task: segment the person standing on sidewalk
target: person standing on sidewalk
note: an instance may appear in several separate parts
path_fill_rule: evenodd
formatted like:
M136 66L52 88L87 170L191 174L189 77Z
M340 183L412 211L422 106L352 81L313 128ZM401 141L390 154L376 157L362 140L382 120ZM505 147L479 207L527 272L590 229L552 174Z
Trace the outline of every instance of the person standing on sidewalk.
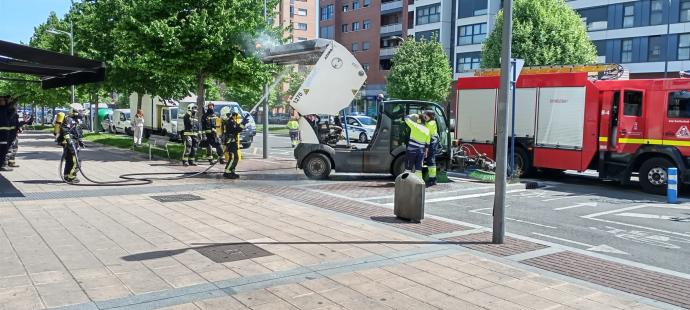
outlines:
M11 118L9 106L12 100L9 96L0 96L0 172L5 172L12 171L12 169L5 166L6 162L6 157L10 147L10 132L14 129L11 125Z
M83 108L80 104L76 103L71 105L71 113L63 119L61 123L57 142L63 146L63 150L64 168L63 172L64 180L69 183L80 183L77 178L78 162L78 156L79 148L84 146L82 139L83 135L81 127Z
M410 129L410 136L407 145L406 153L405 170L413 172L421 179L423 177L422 170L422 164L425 157L426 149L430 142L431 137L428 129L425 125L421 123L422 118L416 114L412 114L405 117L405 122Z
M299 124L296 117L294 117L290 119L287 124L287 128L289 129L289 133L293 149L298 143L299 145Z
M430 141L426 155L425 163L428 168L428 173L429 179L426 186L431 186L436 185L437 170L436 159L438 149L439 139L437 122L435 120L435 113L432 111L426 111L424 114L425 127L429 130L430 137Z
M207 158L210 164L215 164L213 153L214 148L217 156L221 164L225 163L223 152L220 139L216 130L217 128L218 117L215 113L215 105L209 102L207 105L207 109L202 118L202 129L204 133L206 140L206 150Z
M14 128L10 133L9 141L11 141L10 147L8 153L6 157L5 167L16 168L20 166L16 164L16 157L18 150L18 136L22 131L23 126L28 124L29 125L33 123L33 117L31 116L26 120L23 116L21 122L19 119L19 114L17 110L16 102L11 102L9 107L10 119L10 126Z
M133 133L134 144L137 146L141 146L141 145L143 141L144 121L144 114L142 110L138 109L133 121L134 135Z
M230 113L229 107L227 111L225 106L220 113L225 115L226 119L223 126L224 140L229 158L225 168L224 174L223 176L230 179L238 179L239 175L236 174L235 169L240 159L239 148L240 150L240 134L244 129L244 127L248 121L249 114L242 119L240 119L240 115L236 112Z
M192 103L187 106L187 111L183 118L184 128L183 134L184 148L182 162L184 166L196 166L195 160L196 158L196 153L199 143L199 133L200 129L199 122L196 118L197 108L196 104Z

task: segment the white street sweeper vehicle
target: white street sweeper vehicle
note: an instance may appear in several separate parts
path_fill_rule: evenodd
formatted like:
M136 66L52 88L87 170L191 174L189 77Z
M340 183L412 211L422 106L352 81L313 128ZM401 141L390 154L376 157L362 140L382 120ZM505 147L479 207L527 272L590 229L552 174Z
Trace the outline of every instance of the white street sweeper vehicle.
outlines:
M406 143L409 138L409 130L403 119L406 115L428 111L435 111L441 138L438 155L439 166L446 162L449 152L450 130L445 112L439 104L423 101L401 100L382 101L379 105L376 129L367 147L363 149L333 143L331 123L317 121L325 115L337 116L340 111L348 107L366 80L367 74L355 57L344 47L335 41L324 39L317 39L279 46L268 50L262 61L282 65L302 64L314 66L297 92L292 98L290 105L301 115L299 119L301 142L294 150L298 168L303 169L307 177L314 179L327 179L331 171L353 173L389 173L396 176L404 171L404 162Z

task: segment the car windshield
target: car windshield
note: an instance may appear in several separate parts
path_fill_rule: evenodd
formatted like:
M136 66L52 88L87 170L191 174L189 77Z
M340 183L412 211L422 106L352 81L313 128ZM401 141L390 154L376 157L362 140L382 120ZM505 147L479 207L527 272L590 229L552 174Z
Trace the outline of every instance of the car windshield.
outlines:
M231 113L234 112L239 113L241 112L241 108L239 105L235 104L214 104L214 110L217 115L220 115L220 112L222 108L226 106L230 107L231 111Z
M375 119L370 117L358 117L356 118L362 125L369 126L367 125L375 126L377 123Z

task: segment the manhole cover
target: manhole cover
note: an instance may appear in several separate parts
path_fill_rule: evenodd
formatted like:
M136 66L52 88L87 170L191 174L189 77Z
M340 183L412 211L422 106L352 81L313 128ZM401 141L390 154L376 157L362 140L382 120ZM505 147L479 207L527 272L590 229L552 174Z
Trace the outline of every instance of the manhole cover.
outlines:
M241 243L239 244L210 246L195 248L196 251L217 263L222 263L242 260L273 255L273 254L255 245L248 243Z
M182 202L189 201L204 200L202 197L194 195L188 194L180 194L178 195L170 195L154 196L150 196L150 198L154 199L160 202Z

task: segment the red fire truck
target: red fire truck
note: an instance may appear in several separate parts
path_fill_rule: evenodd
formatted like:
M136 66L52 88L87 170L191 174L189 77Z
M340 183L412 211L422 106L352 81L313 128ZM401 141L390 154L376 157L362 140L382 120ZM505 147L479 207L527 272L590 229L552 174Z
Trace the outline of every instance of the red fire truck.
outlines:
M586 72L572 73L524 74L517 81L515 118L515 166L524 174L538 171L551 172L596 170L601 179L617 180L623 183L629 182L632 176L637 175L642 189L647 192L661 194L666 191L667 167L677 167L679 171L679 182L690 183L690 85L690 79L620 80L592 80ZM499 83L499 76L476 76L459 79L457 85L457 138L460 143L472 144L476 150L493 158L495 150L495 130ZM509 135L512 115L508 119Z

